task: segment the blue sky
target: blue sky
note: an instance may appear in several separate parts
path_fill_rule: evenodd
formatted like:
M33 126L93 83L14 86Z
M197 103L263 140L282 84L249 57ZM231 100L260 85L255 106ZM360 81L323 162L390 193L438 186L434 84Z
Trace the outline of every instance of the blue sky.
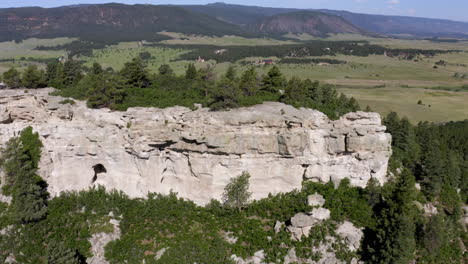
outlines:
M462 21L468 21L468 0L370 0L225 0L226 3L278 7L311 8L323 8L343 10L366 13L412 16L450 19ZM0 7L36 6L51 7L81 3L94 3L119 2L129 4L139 3L156 4L204 4L214 2L216 0L123 0L27 0L0 0Z

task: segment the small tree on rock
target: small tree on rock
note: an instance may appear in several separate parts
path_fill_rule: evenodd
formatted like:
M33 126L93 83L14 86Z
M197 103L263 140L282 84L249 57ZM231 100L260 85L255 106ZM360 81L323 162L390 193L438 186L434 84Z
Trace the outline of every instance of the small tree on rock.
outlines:
M231 179L224 189L223 200L224 204L230 207L238 209L240 211L248 202L250 198L252 193L248 191L249 187L249 183L250 175L248 172L244 172L238 176Z

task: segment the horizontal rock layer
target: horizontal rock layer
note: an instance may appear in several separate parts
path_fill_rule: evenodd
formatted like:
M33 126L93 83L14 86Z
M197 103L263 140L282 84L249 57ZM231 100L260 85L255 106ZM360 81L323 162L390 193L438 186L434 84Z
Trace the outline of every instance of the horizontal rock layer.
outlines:
M285 104L269 102L259 105L222 112L211 112L207 109L192 110L182 107L174 107L165 109L147 108L131 108L125 112L114 112L107 109L96 110L87 108L84 102L73 104L63 104L63 98L48 95L52 89L26 91L22 90L3 90L0 96L0 143L4 144L11 137L17 135L25 126L32 126L40 135L44 145L40 174L48 182L51 195L57 195L63 191L83 190L95 185L102 185L109 189L121 190L131 197L144 197L149 192L168 193L172 190L182 197L190 199L199 204L207 203L211 198L220 199L224 188L230 178L247 171L251 174L250 188L254 199L265 197L270 193L287 192L301 187L303 180L326 182L349 178L352 185L364 187L372 177L382 183L386 181L386 172L391 149L391 136L387 134L378 114L362 112L350 113L335 121L329 120L323 113L309 109L298 109Z

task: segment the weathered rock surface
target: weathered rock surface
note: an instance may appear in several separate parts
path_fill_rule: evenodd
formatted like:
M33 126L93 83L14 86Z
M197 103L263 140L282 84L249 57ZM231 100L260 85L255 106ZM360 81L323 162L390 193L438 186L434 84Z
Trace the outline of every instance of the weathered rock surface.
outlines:
M132 108L125 112L115 112L105 109L98 110L88 109L83 101L75 104L61 104L62 98L48 95L53 89L43 89L26 92L22 90L2 90L0 97L0 140L2 144L28 126L32 126L41 136L44 146L40 173L48 183L50 194L57 195L63 191L83 190L96 185L102 185L109 189L122 190L131 197L144 197L149 192L169 193L172 189L181 197L188 198L200 204L206 203L212 198L219 199L225 186L231 177L239 175L243 170L251 173L251 189L254 199L265 197L270 193L287 192L300 187L303 180L339 182L342 178L349 178L352 185L364 187L371 177L385 183L388 160L391 153L390 135L385 133L379 114L362 112L350 113L336 121L331 121L322 113L309 109L298 109L279 103L270 103L223 112L211 112L206 109L192 110L182 107L174 107L165 109L145 108Z
M362 239L364 235L363 231L359 228L355 227L352 223L348 221L344 221L341 225L339 225L336 231L337 234L343 239L348 247L349 250L354 252L358 250L360 247L361 243L361 239Z
M250 257L245 260L235 255L231 255L231 259L233 260L235 264L267 264L263 262L263 260L265 257L264 251L262 250L261 250L254 253L254 256Z
M113 226L113 231L110 233L102 232L93 234L89 241L91 245L91 253L94 255L85 261L89 264L109 264L105 257L105 246L111 241L119 239L121 235L120 226L120 220L112 219L108 222Z
M311 213L297 213L290 219L291 225L287 227L287 231L291 232L291 239L298 241L302 240L302 236L308 237L311 230L313 226L317 225L330 218L330 210L322 207L312 209ZM325 199L321 195L317 194L312 195L308 197L308 202L310 206L311 199L315 201L319 201L319 203L323 205L325 203Z
M310 195L307 197L307 202L309 206L316 206L321 207L325 204L325 200L323 196L317 193Z

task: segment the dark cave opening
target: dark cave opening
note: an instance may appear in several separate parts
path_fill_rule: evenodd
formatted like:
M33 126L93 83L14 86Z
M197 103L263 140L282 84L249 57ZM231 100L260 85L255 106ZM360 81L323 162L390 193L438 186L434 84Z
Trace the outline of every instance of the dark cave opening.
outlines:
M99 163L100 164L97 164L93 166L92 167L94 171L94 175L92 179L91 183L94 183L97 179L98 174L105 173L107 173L107 171L105 167L103 166L105 165L103 165Z

